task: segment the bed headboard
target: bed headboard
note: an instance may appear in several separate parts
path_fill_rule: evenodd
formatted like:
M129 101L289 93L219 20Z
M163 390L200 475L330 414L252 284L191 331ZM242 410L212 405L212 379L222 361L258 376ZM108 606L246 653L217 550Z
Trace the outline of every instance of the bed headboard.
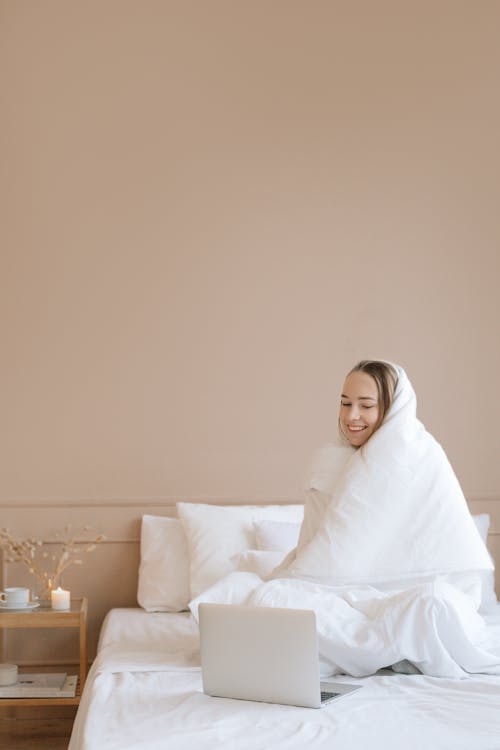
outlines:
M137 607L136 598L140 555L139 542L142 515L176 516L175 500L155 501L120 501L30 504L5 504L1 505L2 524L19 537L34 536L49 540L68 523L75 530L89 525L95 532L104 534L107 538L91 554L87 555L82 566L71 566L64 577L63 584L75 596L86 596L89 600L89 624L88 635L89 659L95 656L99 631L104 617L112 607ZM71 632L59 631L56 644L51 639L54 634L47 631L38 638L20 643L20 634L13 630L6 635L0 631L4 649L2 658L28 664L45 663L65 664L74 662L75 649ZM469 499L469 508L473 514L488 513L491 519L488 540L488 547L498 570L500 567L500 496ZM2 563L0 583L4 585L34 585L30 576L21 565ZM301 502L295 499L285 500L242 500L233 502L199 499L214 504L284 504ZM496 575L496 590L500 599L500 575ZM23 653L23 660L19 661L19 653Z

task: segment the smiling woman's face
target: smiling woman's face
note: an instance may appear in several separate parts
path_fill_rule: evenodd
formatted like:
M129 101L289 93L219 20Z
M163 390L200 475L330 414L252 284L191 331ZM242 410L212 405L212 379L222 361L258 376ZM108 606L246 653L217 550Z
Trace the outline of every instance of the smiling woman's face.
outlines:
M378 427L379 416L380 412L377 386L376 382L372 376L362 371L354 371L347 376L342 392L339 413L339 422L341 431L352 446L359 447L365 443Z

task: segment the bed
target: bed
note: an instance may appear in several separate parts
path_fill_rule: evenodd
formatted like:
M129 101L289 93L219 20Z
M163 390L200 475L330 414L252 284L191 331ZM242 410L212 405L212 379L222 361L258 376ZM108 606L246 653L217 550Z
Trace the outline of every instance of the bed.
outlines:
M360 684L363 688L318 710L209 697L202 692L196 603L206 599L206 594L238 575L238 602L242 600L241 580L262 580L296 542L304 509L300 506L247 506L223 507L184 503L178 505L179 518L143 516L137 608L111 609L101 628L97 657L90 670L73 729L69 750L199 750L228 747L236 750L322 748L350 749L407 748L497 750L500 746L500 674L470 674L455 678L403 673L399 664L362 677L338 675L331 679ZM492 590L492 579L484 582L481 616L484 623L483 644L500 644L500 607ZM486 538L488 518L484 515L474 517L478 530Z

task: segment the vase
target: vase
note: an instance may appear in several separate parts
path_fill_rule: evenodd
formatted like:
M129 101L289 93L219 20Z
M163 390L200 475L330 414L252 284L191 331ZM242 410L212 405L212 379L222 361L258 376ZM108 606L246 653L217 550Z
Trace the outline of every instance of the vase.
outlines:
M34 590L34 600L38 603L41 608L48 608L52 607L51 593L53 589L55 589L61 584L56 578L53 579L49 579L43 583L38 580Z

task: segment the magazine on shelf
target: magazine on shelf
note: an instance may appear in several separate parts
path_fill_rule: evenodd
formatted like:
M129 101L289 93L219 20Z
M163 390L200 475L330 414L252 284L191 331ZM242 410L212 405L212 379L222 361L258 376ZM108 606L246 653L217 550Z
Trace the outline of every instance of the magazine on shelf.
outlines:
M62 697L74 697L76 693L77 682L78 678L77 675L68 675L64 673L22 673L18 675L18 680L15 684L7 686L0 686L0 698L11 698Z

